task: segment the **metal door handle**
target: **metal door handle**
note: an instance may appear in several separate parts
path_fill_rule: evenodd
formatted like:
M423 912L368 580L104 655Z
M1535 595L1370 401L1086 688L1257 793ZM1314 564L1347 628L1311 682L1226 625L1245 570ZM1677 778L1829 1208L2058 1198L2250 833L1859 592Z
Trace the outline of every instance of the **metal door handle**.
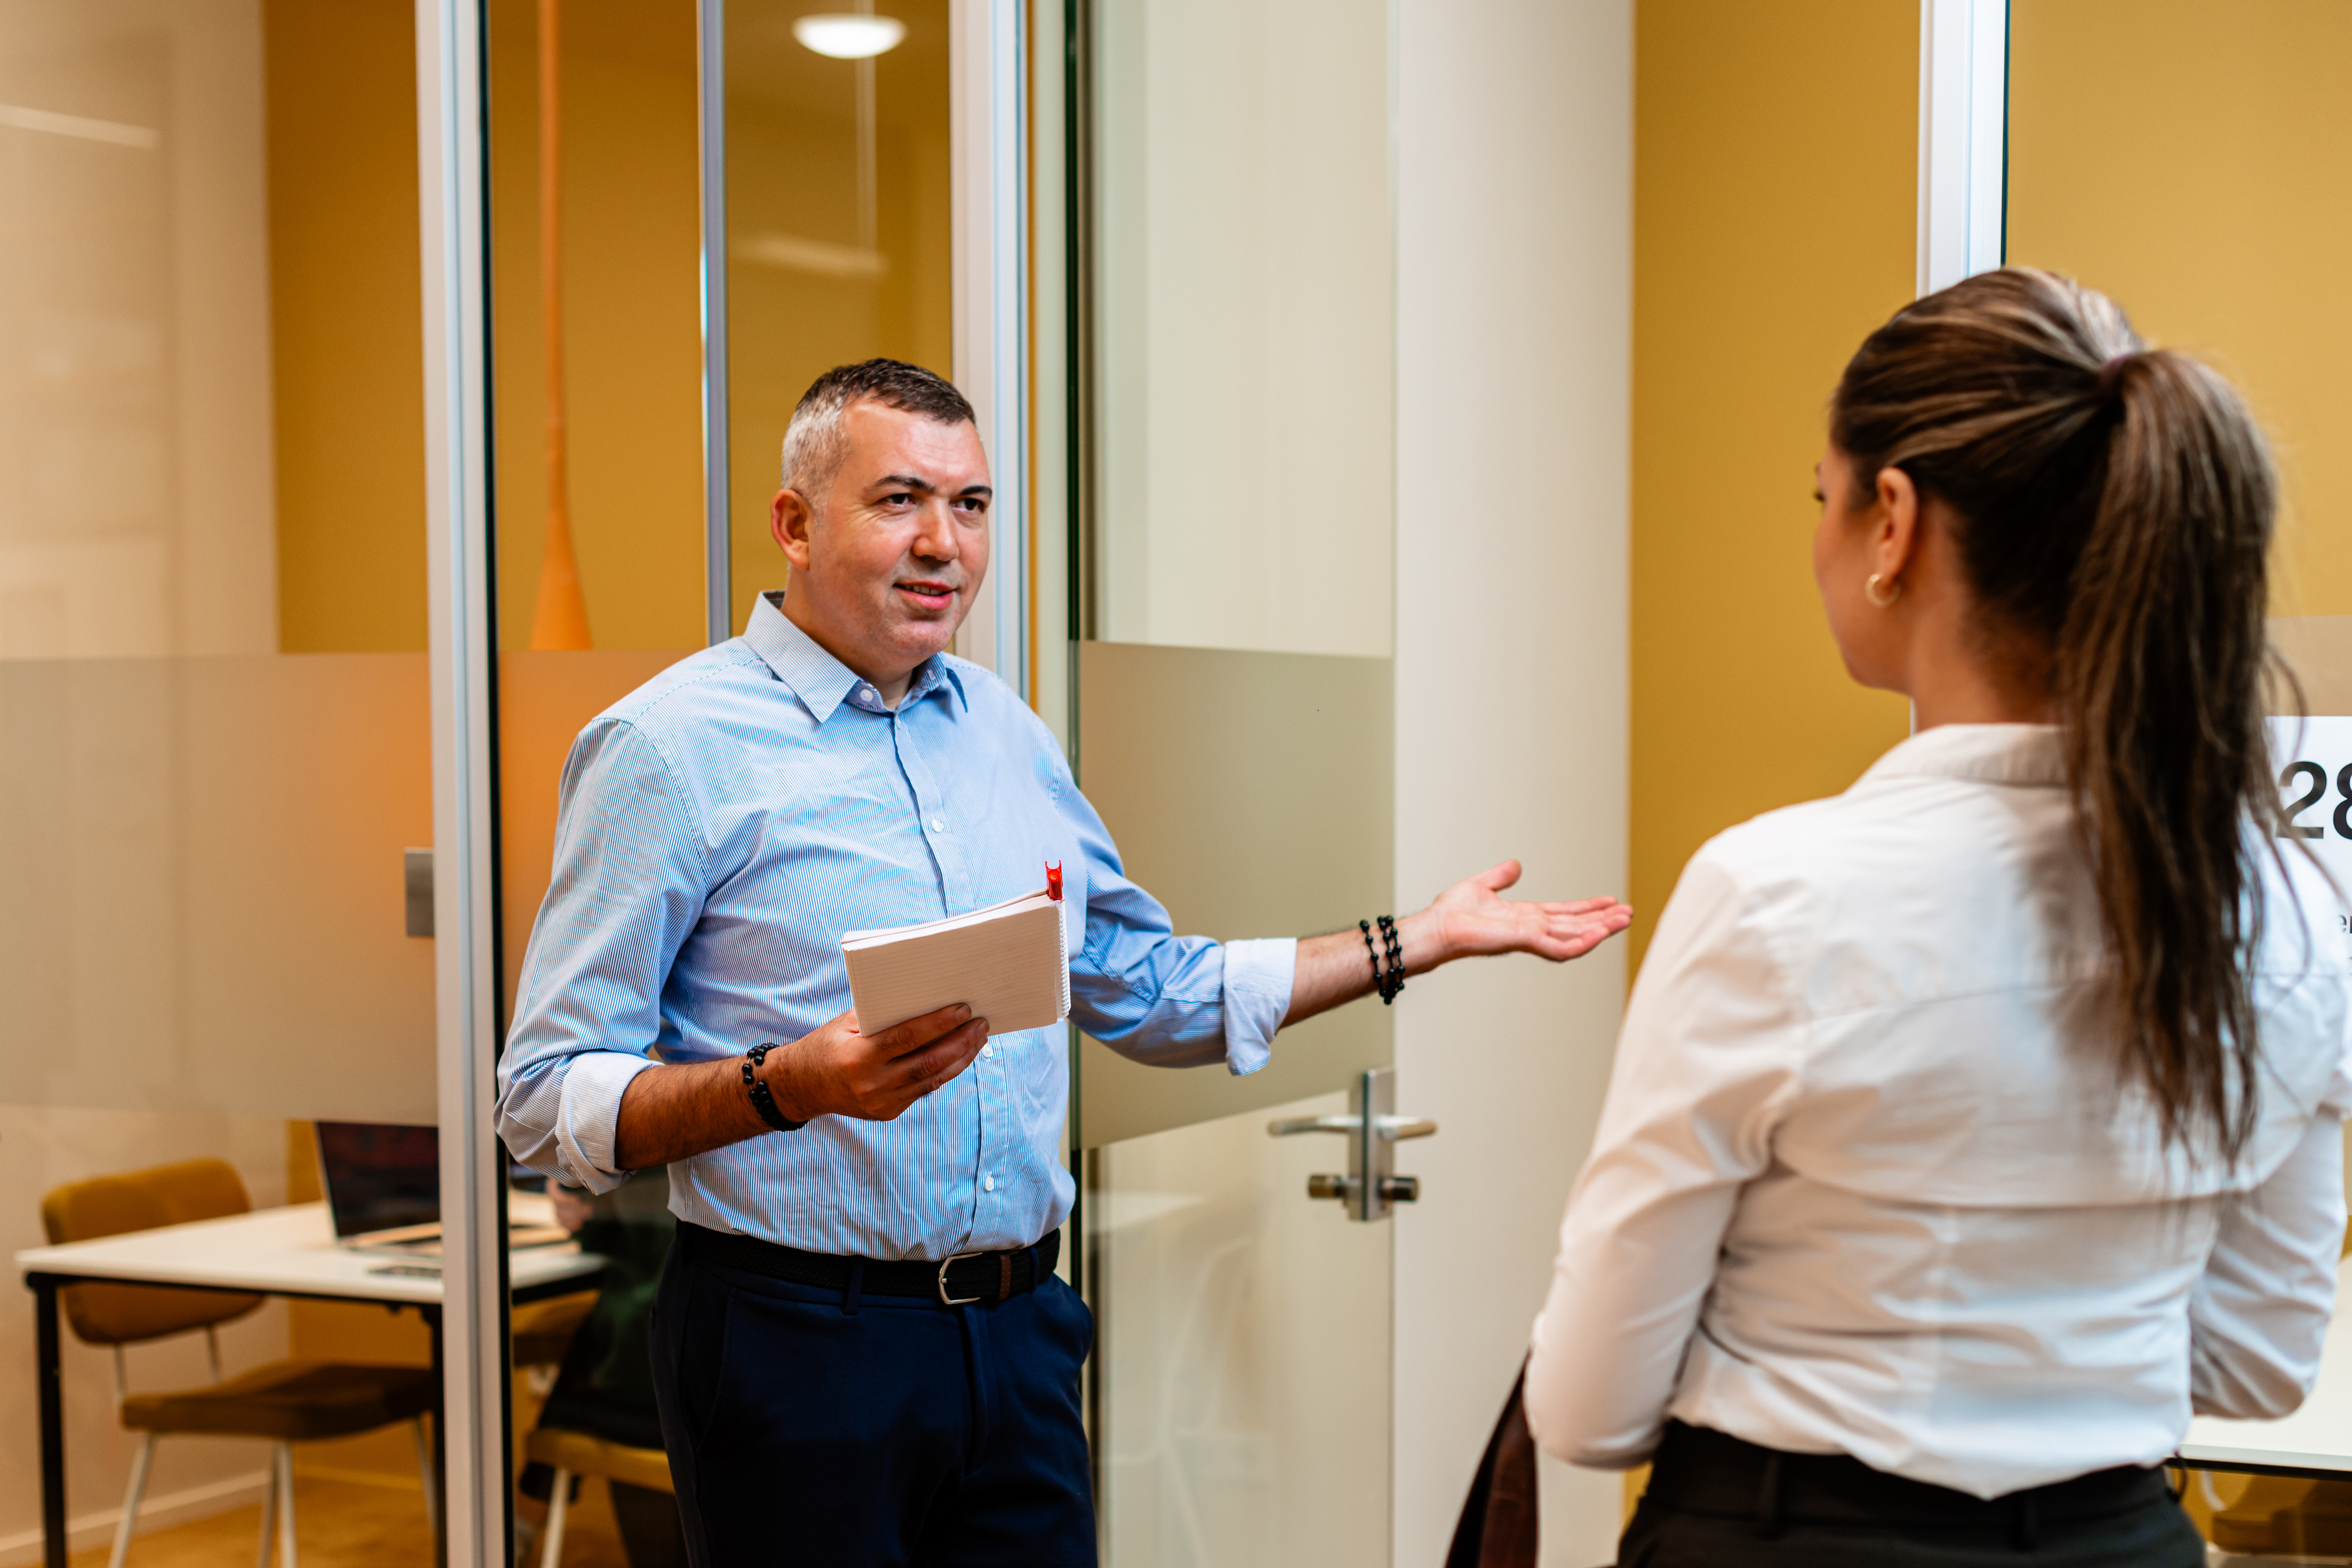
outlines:
M1354 1135L1361 1131L1362 1119L1355 1115L1332 1115L1320 1117L1282 1120L1269 1122L1268 1134L1276 1137L1319 1131ZM1375 1118L1375 1135L1391 1141L1431 1136L1440 1129L1433 1120L1385 1115Z
M1313 1132L1342 1133L1350 1139L1349 1169L1346 1174L1317 1173L1307 1179L1310 1198L1339 1200L1347 1206L1350 1219L1365 1221L1385 1217L1393 1205L1418 1200L1419 1178L1393 1173L1393 1144L1402 1140L1430 1136L1439 1130L1435 1121L1393 1114L1394 1069L1383 1068L1362 1073L1350 1089L1350 1110L1347 1114L1277 1120L1268 1123L1268 1134L1276 1138Z

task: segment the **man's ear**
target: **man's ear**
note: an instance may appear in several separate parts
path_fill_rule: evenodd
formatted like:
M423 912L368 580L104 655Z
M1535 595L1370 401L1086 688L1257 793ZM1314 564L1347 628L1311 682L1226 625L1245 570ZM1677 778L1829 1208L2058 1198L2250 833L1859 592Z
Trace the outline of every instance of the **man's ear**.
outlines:
M799 492L788 488L778 490L772 502L771 521L772 535L794 572L807 572L811 566L811 535L815 519L814 509Z

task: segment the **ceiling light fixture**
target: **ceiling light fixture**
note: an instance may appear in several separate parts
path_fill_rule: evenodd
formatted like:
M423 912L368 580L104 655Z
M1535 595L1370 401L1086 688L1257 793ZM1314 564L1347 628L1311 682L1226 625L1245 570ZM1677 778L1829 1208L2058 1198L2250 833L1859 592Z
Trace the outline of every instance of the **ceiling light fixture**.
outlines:
M803 16L793 21L791 30L798 42L814 53L838 59L866 59L883 54L904 41L907 30L904 21L893 17L847 13L821 13Z

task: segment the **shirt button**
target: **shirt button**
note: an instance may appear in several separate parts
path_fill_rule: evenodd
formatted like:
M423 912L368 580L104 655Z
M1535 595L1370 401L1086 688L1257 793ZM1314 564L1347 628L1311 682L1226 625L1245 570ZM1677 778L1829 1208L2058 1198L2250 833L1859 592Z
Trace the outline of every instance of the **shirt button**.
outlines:
M877 690L869 685L861 685L859 689L859 696L863 699L868 700L878 700Z
M983 1057L992 1057L992 1042L984 1043L980 1054Z
M936 833L944 833L945 827L943 819L936 816L930 819L929 826L931 832Z
M990 1192L993 1191L995 1184L992 1174L986 1176L984 1183L984 1190Z

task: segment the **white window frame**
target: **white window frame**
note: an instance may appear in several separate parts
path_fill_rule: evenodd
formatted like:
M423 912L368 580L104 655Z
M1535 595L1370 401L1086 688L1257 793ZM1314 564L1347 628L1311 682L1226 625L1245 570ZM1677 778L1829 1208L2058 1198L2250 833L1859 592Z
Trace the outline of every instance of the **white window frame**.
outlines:
M2003 264L2005 254L2009 0L1921 0L1916 290L1922 296Z

